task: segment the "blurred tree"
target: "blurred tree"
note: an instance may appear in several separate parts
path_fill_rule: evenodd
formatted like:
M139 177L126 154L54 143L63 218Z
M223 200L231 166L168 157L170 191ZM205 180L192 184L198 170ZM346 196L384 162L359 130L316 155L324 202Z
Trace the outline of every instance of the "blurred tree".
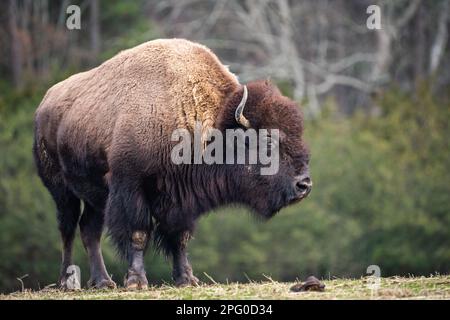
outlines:
M94 62L97 60L101 49L100 29L99 6L99 1L97 0L90 0L90 36L91 48Z
M11 58L11 70L13 82L16 87L20 87L22 84L22 50L21 45L19 40L19 36L17 28L17 0L9 0L9 34L11 38L11 50L10 54Z

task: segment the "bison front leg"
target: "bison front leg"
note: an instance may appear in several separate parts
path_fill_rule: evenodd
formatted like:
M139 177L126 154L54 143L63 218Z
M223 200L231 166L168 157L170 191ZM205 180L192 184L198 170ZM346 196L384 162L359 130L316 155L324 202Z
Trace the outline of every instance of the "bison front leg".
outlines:
M129 267L125 279L124 284L126 288L131 290L140 289L147 289L148 283L146 276L144 265L144 255L145 249L147 245L148 240L148 236L146 232L142 231L134 231L132 235L131 249L129 253L129 259L128 257Z
M169 240L169 249L172 255L173 261L173 270L172 275L176 285L177 286L199 285L199 279L194 276L192 268L188 260L186 248L188 242L190 238L190 233L187 231L179 233L173 236Z
M106 216L109 234L122 258L126 259L128 263L128 270L125 279L124 284L127 289L147 289L148 283L144 267L144 256L151 233L152 225L150 210L142 192L142 188L122 175L122 179L119 179L112 174L109 186L110 190L106 208Z

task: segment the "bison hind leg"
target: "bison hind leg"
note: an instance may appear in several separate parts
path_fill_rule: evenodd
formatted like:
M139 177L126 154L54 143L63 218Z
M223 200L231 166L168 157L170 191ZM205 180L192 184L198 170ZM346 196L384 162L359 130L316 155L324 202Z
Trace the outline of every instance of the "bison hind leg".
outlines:
M39 176L50 193L56 205L57 211L57 221L63 245L62 256L62 260L60 272L59 286L64 289L75 289L70 287L67 281L70 277L69 270L72 263L72 254L73 242L81 211L80 204L80 200L68 187L64 182L62 171L55 154L48 150L44 141L40 140L41 142L35 141L33 148L34 156Z
M88 282L88 287L101 289L106 288L116 288L116 284L112 280L107 271L105 266L101 249L100 241L102 233L104 221L104 216L102 211L97 210L87 203L85 205L83 213L79 223L82 241L89 257L90 271L90 278Z
M68 281L71 275L70 268L69 267L73 264L72 255L73 244L80 215L80 200L65 186L55 187L57 186L48 188L55 202L57 209L57 221L63 246L62 251L62 259L60 271L60 275L58 285L63 289L78 289L76 288L71 288L70 284Z
M75 288L71 288L67 281L70 276L68 272L69 267L73 264L72 255L73 243L80 214L80 201L71 191L64 187L57 191L55 190L51 191L53 197L56 203L57 209L57 217L58 227L60 232L63 245L62 258L59 283L60 287L64 289L77 289Z

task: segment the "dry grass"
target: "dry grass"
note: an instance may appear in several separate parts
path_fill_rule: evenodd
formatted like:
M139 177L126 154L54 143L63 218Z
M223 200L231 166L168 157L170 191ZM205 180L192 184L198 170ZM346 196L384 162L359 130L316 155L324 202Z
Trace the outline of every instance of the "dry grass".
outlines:
M450 276L434 276L430 277L400 277L382 278L380 288L376 290L368 289L368 278L324 280L326 287L325 292L311 292L293 293L288 289L295 283L282 283L274 281L254 282L243 284L236 283L226 284L206 284L196 287L175 288L167 285L151 287L144 291L127 291L122 288L114 290L84 290L69 292L53 289L46 289L39 291L30 291L18 292L7 295L0 295L0 300L5 299L78 299L93 300L98 299L102 300L115 299L450 299Z

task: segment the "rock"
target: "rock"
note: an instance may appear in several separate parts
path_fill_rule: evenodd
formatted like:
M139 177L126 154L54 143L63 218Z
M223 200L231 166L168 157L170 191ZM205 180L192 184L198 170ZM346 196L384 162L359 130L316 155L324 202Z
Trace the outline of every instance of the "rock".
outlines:
M298 283L291 287L290 290L294 292L298 292L313 291L323 292L325 289L325 284L324 284L315 277L313 276L309 276L304 283Z

